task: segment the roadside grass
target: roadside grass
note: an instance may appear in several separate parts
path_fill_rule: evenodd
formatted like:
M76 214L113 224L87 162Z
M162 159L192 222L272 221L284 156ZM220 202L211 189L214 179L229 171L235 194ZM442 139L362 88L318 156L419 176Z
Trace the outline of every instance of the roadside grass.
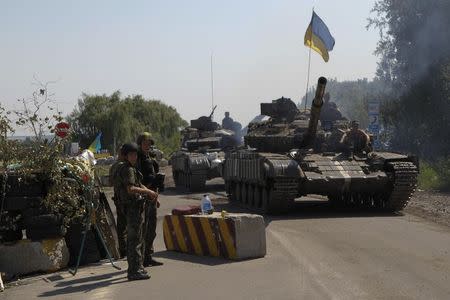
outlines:
M418 182L419 188L424 190L428 190L450 191L450 158L445 159L441 159L436 162L421 162L420 167L420 172L418 178Z

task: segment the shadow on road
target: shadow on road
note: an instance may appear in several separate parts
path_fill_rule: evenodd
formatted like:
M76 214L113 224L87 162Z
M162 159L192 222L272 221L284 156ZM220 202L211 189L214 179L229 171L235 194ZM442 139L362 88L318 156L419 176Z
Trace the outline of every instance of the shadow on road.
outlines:
M207 193L207 194L214 195L221 195L223 196L225 192L225 188L224 184L220 184L214 183L212 184L207 184L205 190L204 190L200 192L191 192L184 190L178 189L174 187L167 187L162 194L165 195L200 195L200 196Z
M306 200L296 201L290 211L284 214L278 215L270 215L264 214L266 226L268 226L271 221L301 219L320 219L325 218L329 219L336 218L359 218L382 217L399 217L404 215L401 213L394 213L376 209L352 207L340 208L333 207L328 201L322 201L314 200L310 201ZM237 203L236 204L221 200L219 203L214 203L214 207L215 211L220 211L224 210L233 213L262 213L242 206Z
M170 251L160 251L154 253L153 256L155 257L186 262L189 262L195 264L199 264L211 266L214 266L226 264L231 264L236 262L219 257L199 256Z
M37 297L47 297L63 295L82 292L88 292L99 288L121 283L128 282L126 276L120 276L128 271L125 270L121 271L81 278L77 278L72 280L67 280L56 283L53 290L42 293Z

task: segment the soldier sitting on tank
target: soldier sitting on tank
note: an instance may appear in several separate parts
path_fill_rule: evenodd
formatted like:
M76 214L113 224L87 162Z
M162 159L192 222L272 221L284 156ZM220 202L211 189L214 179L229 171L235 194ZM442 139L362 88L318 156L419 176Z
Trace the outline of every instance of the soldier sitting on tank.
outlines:
M320 118L321 123L323 127L326 131L328 127L330 130L334 121L343 119L343 117L337 106L335 102L330 102L330 95L327 91L324 96L324 102L321 113Z
M370 143L370 138L363 130L359 129L359 121L351 121L351 129L347 130L343 136L341 140L341 144L347 149L351 150L355 153L359 153L368 152L372 151Z
M234 120L230 117L230 113L229 112L225 112L225 117L222 121L222 128L225 129L229 130L233 130Z

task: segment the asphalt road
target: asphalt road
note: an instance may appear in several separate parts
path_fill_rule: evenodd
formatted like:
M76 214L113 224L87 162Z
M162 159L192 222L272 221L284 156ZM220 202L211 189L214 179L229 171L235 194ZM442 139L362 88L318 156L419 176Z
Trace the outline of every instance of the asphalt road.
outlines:
M333 211L323 202L313 198L306 202L299 203L291 214L281 217L266 217L267 253L265 258L236 262L214 258L194 256L164 251L161 222L158 227L159 234L156 243L156 256L165 265L147 269L152 275L151 280L130 282L126 281L126 260L118 263L124 269L118 272L105 262L81 268L75 278L65 271L22 280L23 285L12 287L0 294L0 299L29 299L38 298L61 299L302 299L450 299L450 234L448 228L411 215L390 215L356 211ZM159 212L160 216L169 212L174 206L182 204L198 204L201 194L188 195L169 190L165 195L161 195L162 206ZM242 209L230 206L224 199L224 194L213 191L224 187L218 181L208 187L210 194L218 210L238 211Z

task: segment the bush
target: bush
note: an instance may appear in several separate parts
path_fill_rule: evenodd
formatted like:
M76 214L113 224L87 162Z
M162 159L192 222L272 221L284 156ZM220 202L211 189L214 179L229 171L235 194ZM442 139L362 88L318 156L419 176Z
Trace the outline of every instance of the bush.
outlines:
M419 188L425 190L431 190L450 191L450 158L446 158L444 159L440 159L435 162L421 162L420 169L420 173L418 178Z

